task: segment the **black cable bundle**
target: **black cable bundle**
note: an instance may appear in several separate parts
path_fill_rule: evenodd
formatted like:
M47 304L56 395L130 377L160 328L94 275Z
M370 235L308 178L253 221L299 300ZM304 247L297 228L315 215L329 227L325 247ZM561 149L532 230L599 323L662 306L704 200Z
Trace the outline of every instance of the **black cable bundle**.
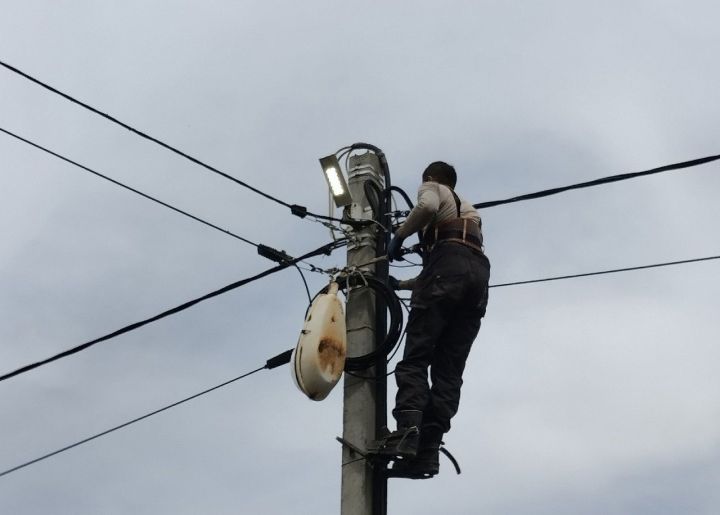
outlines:
M371 276L361 277L350 275L350 288L360 288L366 285L382 297L390 313L390 321L387 335L382 344L372 352L361 356L346 358L345 371L355 371L367 369L375 364L378 357L382 356L383 358L391 353L401 338L404 317L400 301L390 286L378 278ZM348 276L342 276L337 279L338 286L342 290L346 290L348 286ZM326 293L329 289L329 284L318 293L320 294Z

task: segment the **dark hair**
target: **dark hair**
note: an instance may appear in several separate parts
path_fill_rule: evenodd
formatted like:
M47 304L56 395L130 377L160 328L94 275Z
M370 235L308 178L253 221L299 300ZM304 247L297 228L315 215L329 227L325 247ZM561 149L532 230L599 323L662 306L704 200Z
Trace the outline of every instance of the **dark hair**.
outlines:
M430 178L437 182L453 188L455 187L457 180L457 175L453 166L441 161L436 161L427 166L422 176L424 182Z

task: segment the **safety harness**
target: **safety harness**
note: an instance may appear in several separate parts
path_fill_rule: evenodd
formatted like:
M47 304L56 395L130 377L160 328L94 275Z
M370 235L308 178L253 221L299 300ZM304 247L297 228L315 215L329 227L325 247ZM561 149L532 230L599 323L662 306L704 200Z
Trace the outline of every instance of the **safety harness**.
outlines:
M461 217L461 201L457 194L450 188L449 188L455 200L457 212L457 218L432 225L425 230L422 238L425 249L429 251L437 244L444 241L459 243L474 249L483 253L483 238L481 228L481 223L476 223L470 219Z

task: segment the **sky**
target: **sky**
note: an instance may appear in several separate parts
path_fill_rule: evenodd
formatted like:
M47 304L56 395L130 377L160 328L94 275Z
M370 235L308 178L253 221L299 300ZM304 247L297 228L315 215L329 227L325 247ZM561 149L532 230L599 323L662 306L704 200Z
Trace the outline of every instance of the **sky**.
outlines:
M475 203L718 154L720 6L712 1L534 2L466 1L430 2L228 1L24 2L4 0L0 28L0 59L276 197L327 213L327 189L317 159L355 141L372 142L387 154L393 182L414 196L423 167L438 158L456 165L459 194ZM715 514L720 512L720 389L717 302L720 292L718 260L672 267L491 290L487 315L468 362L460 409L445 440L464 470L458 477L444 460L439 475L430 481L389 480L388 513L395 515L462 514ZM16 369L271 267L252 247L139 197L0 133L0 373ZM340 500L342 397L340 386L320 403L303 397L285 367L263 372L0 479L0 514L58 514L339 513ZM296 270L287 270L60 361L0 383L0 469L4 470L262 366L266 359L296 345L308 302ZM481 211L486 249L492 264L491 284L718 255L718 163ZM329 231L25 80L0 68L0 126L247 238L297 255L330 241ZM344 264L344 250L312 262L324 268ZM312 294L327 284L324 275L308 274ZM418 270L392 269L405 279Z

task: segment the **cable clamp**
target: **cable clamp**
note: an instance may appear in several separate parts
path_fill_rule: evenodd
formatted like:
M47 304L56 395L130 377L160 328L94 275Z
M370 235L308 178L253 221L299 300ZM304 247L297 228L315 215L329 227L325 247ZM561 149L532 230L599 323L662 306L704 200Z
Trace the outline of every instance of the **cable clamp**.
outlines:
M375 243L376 238L375 234L369 233L352 233L348 235L348 249L353 250L376 244Z
M288 255L284 250L279 250L260 243L257 247L257 253L261 256L278 263L283 264L289 263L293 260L292 256Z
M357 266L352 266L343 268L338 275L338 277L342 275L346 277L346 296L349 301L351 293L354 289L365 287L369 287L369 284L367 280L366 275L367 271L361 269ZM362 281L362 285L354 285L352 279L359 276Z
M305 218L307 216L308 212L308 211L306 207L295 204L294 204L290 206L291 212L292 214L301 218Z

